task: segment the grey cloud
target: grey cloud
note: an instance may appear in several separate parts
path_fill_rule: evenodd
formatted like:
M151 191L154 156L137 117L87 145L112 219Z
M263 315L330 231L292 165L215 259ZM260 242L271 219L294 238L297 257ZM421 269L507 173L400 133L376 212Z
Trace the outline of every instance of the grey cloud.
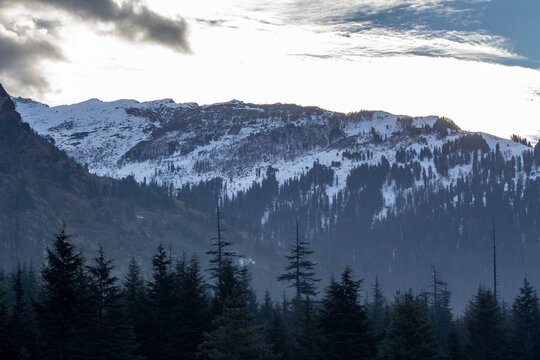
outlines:
M189 52L190 50L187 38L188 27L186 21L179 17L174 19L165 17L153 11L136 0L122 3L118 3L113 0L21 0L29 4L37 4L65 11L83 21L98 22L113 26L111 32L116 35L132 41L141 41L158 44L182 52Z
M186 53L190 51L187 39L188 26L184 19L165 17L153 11L136 0L131 0L121 3L111 0L0 0L0 74L3 80L9 87L26 96L39 96L50 90L50 85L42 69L43 61L60 61L65 59L57 37L57 31L66 20L57 17L53 20L33 17L29 17L26 22L19 22L2 15L3 10L16 6L25 8L31 13L45 13L49 10L62 11L79 20L92 24L105 24L109 33L134 42L153 43L167 47L179 52Z
M4 19L0 18L5 31L0 32L0 74L3 80L9 87L26 96L38 96L42 94L50 88L49 84L41 69L41 63L45 60L52 60L56 61L63 60L62 50L54 43L54 37L44 37L33 32L32 29L10 26ZM34 24L37 29L43 28L38 24Z

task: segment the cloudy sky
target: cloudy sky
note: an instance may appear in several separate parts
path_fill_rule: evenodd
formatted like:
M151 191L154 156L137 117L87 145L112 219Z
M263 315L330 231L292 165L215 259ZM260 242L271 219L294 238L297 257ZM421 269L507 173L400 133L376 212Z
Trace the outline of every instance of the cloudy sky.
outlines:
M452 118L464 129L490 132L506 138L513 133L533 137L540 135L540 0L279 0L269 1L247 0L0 0L0 80L11 94L35 99L53 105L74 103L91 98L106 100L132 98L142 101L169 97L179 102L193 101L202 104L236 99L257 103L289 102L346 112L364 109L381 110L410 115L442 115Z

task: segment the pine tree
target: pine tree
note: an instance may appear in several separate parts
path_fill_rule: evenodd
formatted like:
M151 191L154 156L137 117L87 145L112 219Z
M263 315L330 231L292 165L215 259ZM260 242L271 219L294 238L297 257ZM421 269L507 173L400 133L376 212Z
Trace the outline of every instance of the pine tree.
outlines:
M95 324L93 343L94 347L93 356L99 359L133 359L136 346L134 342L135 335L127 316L123 309L119 291L117 283L118 279L111 274L114 269L113 261L106 258L102 247L99 247L98 255L94 260L94 264L88 267L88 271L90 279L90 294L93 300L95 312L93 324Z
M474 298L470 303L467 309L465 318L467 333L467 337L465 349L468 359L491 360L505 359L506 353L505 352L506 342L503 325L503 321L500 307L493 293L490 291L480 287Z
M170 271L171 260L167 254L163 246L159 245L156 253L152 259L152 267L153 271L152 278L148 285L149 314L150 318L144 343L143 354L147 359L167 359L169 355L167 351L170 347L169 341L173 341L169 337L172 324L171 314L174 310L175 297L174 296L175 291L173 277Z
M447 352L449 360L462 360L462 355L461 340L455 323L453 323L448 334L447 343L448 348Z
M8 359L12 354L9 338L9 317L8 306L6 296L6 292L4 288L5 277L3 269L0 268L0 358L4 359Z
M238 256L234 251L230 250L232 243L226 240L224 236L221 221L219 201L216 206L217 236L211 240L213 249L206 252L206 254L211 256L209 262L211 267L207 270L210 272L210 279L212 279L216 282L210 286L214 289L213 308L214 315L219 315L223 310L225 301L230 291L230 286L232 273L228 271L232 265L232 258ZM236 269L234 272L236 277Z
M252 359L256 360L261 359L273 359L274 357L269 346L263 340L261 327L255 324L255 319L253 314L248 311L244 296L242 293L241 285L235 275L236 269L228 262L223 262L222 273L225 279L235 279L228 285L231 286L226 297L222 313L218 315L212 325L213 331L204 334L204 340L199 346L199 358L205 360L229 359L231 360Z
M251 286L252 276L247 265L244 263L241 267L239 271L240 282L242 293L244 297L249 310L252 313L256 315L258 306L255 292Z
M265 326L269 323L272 316L273 308L274 308L269 291L267 290L266 289L264 298L259 310L257 313L259 322L265 325Z
M232 243L226 240L224 236L222 228L219 201L216 206L217 236L212 239L212 250L207 251L206 255L211 255L209 272L211 273L210 279L215 279L217 283L215 287L219 286L219 282L221 281L221 273L223 264L228 258L236 256L234 252L229 249Z
M293 301L293 307L297 309L293 313L294 317L293 322L294 327L292 328L294 338L293 349L294 358L298 359L307 360L316 359L318 355L320 336L317 324L317 315L315 305L310 296L308 295L303 299L296 297Z
M149 307L149 302L147 298L147 293L141 267L134 258L131 258L128 267L128 271L124 278L123 283L122 298L123 306L126 312L128 322L133 328L135 336L135 343L142 345L134 351L136 355L140 355L142 352L142 346L143 342L146 337L146 327L149 322L147 318L147 311Z
M207 331L210 320L210 312L206 287L201 271L200 265L197 257L193 256L189 261L183 258L177 265L176 270L177 287L179 292L174 310L173 341L173 353L175 358L188 359L195 359L198 345L203 341L203 333Z
M214 291L213 304L213 314L217 316L222 314L226 300L231 297L235 296L236 287L240 287L238 276L238 267L234 265L231 258L228 257L223 259L220 272L219 279L217 286ZM244 296L243 292L239 289L240 293Z
M530 285L526 278L523 285L520 289L520 295L516 297L512 307L512 326L511 343L512 359L521 360L538 359L540 355L540 311L536 291Z
M376 277L375 282L372 287L372 298L371 303L368 304L368 319L372 325L373 333L378 343L381 341L384 334L384 331L388 325L390 320L387 311L387 302L382 289L379 282L378 277Z
M10 337L13 353L17 358L26 358L30 357L35 353L36 347L36 329L26 295L23 289L23 275L26 270L20 265L18 265L15 272L12 289L15 296L10 323Z
M326 359L374 359L376 354L375 345L375 339L371 332L370 325L367 318L367 312L364 306L360 305L359 300L359 292L361 284L361 280L357 281L353 280L352 271L348 266L341 275L341 282L337 283L333 278L327 289L326 294L322 302L322 308L320 312L319 319L322 335L321 342L322 356Z
M444 351L447 350L447 343L446 343L451 326L452 318L452 310L450 306L451 294L448 288L448 283L442 280L441 276L434 265L432 268L432 281L431 288L432 288L430 309L429 314L431 322L435 331L435 334L439 340Z
M424 304L419 298L415 298L410 290L406 294L396 296L395 302L393 306L392 319L386 336L383 342L381 350L381 358L388 360L414 360L437 359L439 354L439 347L432 326L429 324Z
M88 280L84 271L84 258L69 241L69 236L65 233L65 226L55 239L52 248L46 250L46 262L42 269L42 283L36 308L38 320L41 348L40 352L41 358L58 360L79 359L83 358L90 353L91 347L87 337L92 328L89 298Z
M286 273L285 273L278 277L278 281L286 281L291 283L290 286L296 290L296 297L301 299L301 296L316 296L317 293L315 285L321 279L316 279L315 276L314 268L317 264L307 258L314 252L309 249L309 243L300 240L298 220L296 223L296 234L295 245L292 250L291 248L290 255L285 256L290 263L286 266Z
M276 303L271 311L269 320L265 327L265 334L266 342L271 345L273 350L276 355L277 359L289 359L291 356L291 349L290 338L287 329L282 307L279 303Z

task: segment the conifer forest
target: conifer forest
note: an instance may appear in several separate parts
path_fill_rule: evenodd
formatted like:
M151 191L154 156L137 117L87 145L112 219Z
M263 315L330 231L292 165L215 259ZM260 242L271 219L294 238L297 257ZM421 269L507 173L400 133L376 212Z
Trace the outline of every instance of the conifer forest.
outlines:
M0 0L0 360L540 360L540 0Z
M198 257L187 253L174 254L160 244L151 259L151 273L144 275L140 264L133 257L125 274L116 277L115 262L100 248L90 260L73 242L65 227L54 236L42 266L19 264L12 272L0 272L0 353L2 359L254 359L486 359L538 359L540 352L540 308L536 291L524 277L522 284L516 284L516 296L510 304L497 297L495 270L493 287L479 286L462 314L456 314L450 306L451 294L442 274L433 266L430 275L433 284L425 291L416 293L408 289L398 289L392 294L385 294L378 279L369 285L347 265L321 288L309 243L305 241L297 223L294 244L286 257L287 265L275 280L287 284L291 291L275 299L267 291L263 298L258 299L251 285L252 273L249 264L230 248L231 244L221 233L218 207L217 235L209 244L207 254L210 260L205 265Z

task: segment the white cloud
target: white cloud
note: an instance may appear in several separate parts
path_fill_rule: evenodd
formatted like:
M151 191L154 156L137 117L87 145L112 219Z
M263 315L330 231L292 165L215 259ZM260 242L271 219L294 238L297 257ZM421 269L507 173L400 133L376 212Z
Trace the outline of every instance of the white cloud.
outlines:
M298 21L291 21L293 5L309 2L277 1L256 2L245 0L203 0L180 2L156 0L151 3L153 9L169 16L181 13L189 23L193 54L187 56L149 43L134 45L96 34L80 24L73 23L61 31L62 47L69 62L44 64L43 71L57 91L39 98L51 104L70 103L96 97L108 100L131 98L142 100L171 97L179 102L194 101L201 103L227 101L233 98L259 103L286 102L317 106L345 112L363 109L379 109L401 114L449 116L465 129L486 131L505 137L513 133L528 135L537 133L539 129L540 102L533 89L540 89L540 71L482 62L478 59L514 59L518 56L506 50L503 38L468 32L430 32L418 29L404 31L373 27L349 34L339 23L319 22L322 17L346 12L351 7L359 4L373 9L389 5L388 1L365 1L313 2L314 11L301 13ZM439 6L445 1L407 1L415 6ZM431 53L431 57L410 55L412 53Z

